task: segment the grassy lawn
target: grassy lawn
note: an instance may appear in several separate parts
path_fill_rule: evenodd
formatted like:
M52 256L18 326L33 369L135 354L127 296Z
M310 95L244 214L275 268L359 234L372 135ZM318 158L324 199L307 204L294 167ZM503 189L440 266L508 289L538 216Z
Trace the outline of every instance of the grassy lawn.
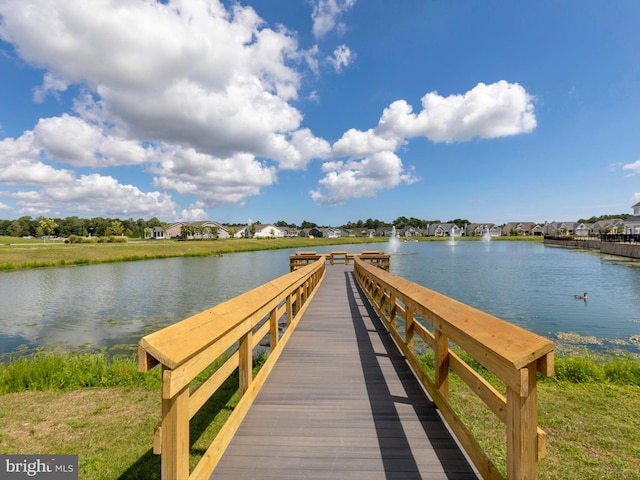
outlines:
M62 362L72 366L58 379L50 373L56 368L56 361L30 360L19 360L20 365L0 364L0 392L12 392L0 394L0 453L79 454L79 478L97 480L160 479L160 458L151 452L154 427L160 422L160 385L158 368L144 375L137 373L135 359L121 362L115 367L105 367L106 357L81 356L82 361L62 353ZM547 433L547 457L539 462L539 478L544 480L637 479L640 470L640 387L636 384L620 384L605 380L577 383L568 380L546 379L539 383L539 424ZM504 429L468 389L452 376L451 399L454 406L469 423L486 450L499 466L505 457ZM191 422L191 467L195 465L237 403L237 379L233 375ZM88 387L74 388L79 377ZM59 389L59 385L72 387Z
M149 241L131 241L123 243L66 244L58 240L47 241L9 237L0 237L0 270L7 270L53 266L76 265L122 261L128 261L187 256L205 256L238 252L274 249L297 248L308 250L318 246L356 244L377 242L382 243L389 242L385 237L371 238L348 238L326 239L294 238L272 239L227 239L211 241L177 241L171 240Z

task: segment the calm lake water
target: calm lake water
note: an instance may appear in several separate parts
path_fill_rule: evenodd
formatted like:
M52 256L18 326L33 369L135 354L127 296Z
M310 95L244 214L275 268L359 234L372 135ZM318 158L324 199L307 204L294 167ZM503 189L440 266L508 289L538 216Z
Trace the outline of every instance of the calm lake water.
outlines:
M0 273L0 354L59 344L76 347L106 346L117 350L135 345L141 336L206 309L288 272L288 256L299 249L230 254L218 257L181 258L73 267L52 268ZM496 241L459 241L454 244L447 242L400 243L391 259L391 272L554 340L569 332L579 335L577 343L593 348L617 348L639 353L638 343L629 340L640 334L640 261L542 245L537 243ZM357 254L365 249L391 249L389 244L319 247L315 251L326 252L340 248ZM588 301L576 300L573 295L588 292Z

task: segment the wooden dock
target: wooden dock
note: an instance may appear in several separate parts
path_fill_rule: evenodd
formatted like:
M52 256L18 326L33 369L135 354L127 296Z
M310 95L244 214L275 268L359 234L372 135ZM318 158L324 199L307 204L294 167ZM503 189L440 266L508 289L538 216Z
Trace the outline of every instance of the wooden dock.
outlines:
M479 478L410 369L385 328L357 286L351 265L333 265L327 268L325 278L250 409L210 478L215 480L236 479L367 479L457 479L462 480Z

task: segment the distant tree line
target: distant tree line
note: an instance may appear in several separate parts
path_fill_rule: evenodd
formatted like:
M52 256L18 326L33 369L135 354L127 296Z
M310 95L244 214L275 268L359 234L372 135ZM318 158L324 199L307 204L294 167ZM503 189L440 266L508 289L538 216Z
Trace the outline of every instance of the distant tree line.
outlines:
M157 226L167 227L170 223L162 221L155 217L148 220L141 218L136 220L132 218L124 219L105 217L95 217L87 219L74 216L63 218L53 218L24 216L13 220L0 220L0 235L20 237L24 236L41 237L99 236L126 236L132 238L143 238L150 229ZM390 222L369 218L365 220L350 221L340 226L346 229L369 229L374 230L381 227L389 227L394 226L398 229L409 227L424 229L431 224L443 223L437 219L429 220L401 216ZM299 228L301 229L319 227L316 223L304 219L300 225L280 220L273 224L279 227ZM598 221L616 218L627 219L631 214L598 215L587 219L578 219L579 223L594 223ZM462 228L471 222L466 219L456 218L444 223L453 223ZM242 224L222 223L228 227L235 227ZM261 224L260 220L252 224ZM326 227L337 225L322 225Z
M631 214L618 214L616 215L609 215L593 216L587 219L579 219L577 223L595 223L599 221L614 219L620 219L625 220L631 216Z
M24 236L41 237L68 237L72 235L83 236L125 236L133 238L144 236L145 229L157 226L166 226L167 224L154 217L148 220L142 219L123 219L104 217L97 217L85 219L74 216L63 218L52 218L24 216L14 220L0 220L0 235L20 237Z

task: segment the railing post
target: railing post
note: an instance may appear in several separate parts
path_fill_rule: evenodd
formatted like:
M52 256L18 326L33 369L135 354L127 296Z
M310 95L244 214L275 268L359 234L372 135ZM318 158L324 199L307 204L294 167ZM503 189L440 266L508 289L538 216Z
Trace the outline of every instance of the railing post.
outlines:
M507 385L507 414L506 423L507 445L507 478L515 480L533 480L537 478L537 404L536 361L520 370L522 384L519 391Z
M253 366L252 361L252 332L250 331L241 337L239 344L239 385L240 397L248 390L252 380L252 370Z
M277 313L277 307L270 312L269 323L270 321L270 346L271 352L277 346L279 338L278 324Z
M168 399L162 398L161 457L161 480L186 480L189 476L189 389L188 385L173 397ZM163 364L163 380L168 369Z
M390 293L389 300L389 317L390 323L395 331L396 329L397 331L397 320L396 322L397 312L396 297L394 293Z
M291 295L288 295L286 301L286 322L288 328L290 326L293 319L293 305Z
M448 400L449 396L449 350L448 337L436 329L435 334L435 385L442 395L444 399Z
M415 332L414 323L414 318L413 311L410 307L406 307L405 312L405 342L409 351L415 354L414 347L414 330Z

